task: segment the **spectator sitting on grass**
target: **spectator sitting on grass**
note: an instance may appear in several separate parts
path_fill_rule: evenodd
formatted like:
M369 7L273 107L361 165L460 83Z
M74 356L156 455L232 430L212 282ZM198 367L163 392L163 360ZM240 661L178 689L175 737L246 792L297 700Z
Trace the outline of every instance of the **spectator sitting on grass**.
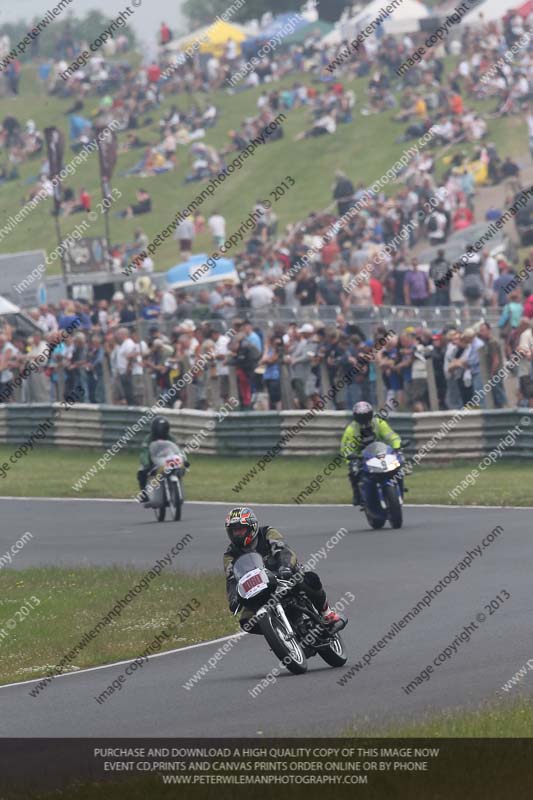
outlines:
M148 191L141 187L138 189L136 194L138 202L129 206L126 210L119 212L119 216L129 218L151 212L152 208L152 202L151 197Z
M316 137L327 134L334 134L336 131L335 111L331 113L326 113L320 116L309 130L298 134L293 139L297 141L307 138Z

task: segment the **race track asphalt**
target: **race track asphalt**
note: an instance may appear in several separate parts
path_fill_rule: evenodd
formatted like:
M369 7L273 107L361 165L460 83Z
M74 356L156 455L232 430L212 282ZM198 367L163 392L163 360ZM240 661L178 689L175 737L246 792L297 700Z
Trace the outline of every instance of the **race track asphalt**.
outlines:
M500 688L533 654L531 638L533 540L530 509L406 507L404 529L370 531L361 513L348 506L292 507L256 505L261 521L282 529L304 563L343 526L348 533L316 564L332 603L352 591L357 600L347 611L350 621L344 633L349 666L359 659L401 618L498 524L505 530L420 613L342 687L337 682L347 668L334 670L314 657L305 676L283 675L254 699L249 693L277 663L262 637L244 636L191 691L182 686L223 643L200 646L154 657L102 706L94 700L126 666L113 665L59 677L36 698L29 696L35 682L0 687L0 737L186 736L335 735L351 724L381 723L423 715L427 712L514 697L533 686L533 678L523 680L523 688L506 695ZM148 568L187 532L194 537L174 565L187 570L220 570L225 540L223 521L229 504L186 503L183 522L157 524L150 513L129 502L1 499L0 556L27 530L34 537L15 558L13 568L50 564L132 565ZM480 612L486 615L468 642L462 642L453 657L435 669L429 680L408 695L401 689L437 657ZM483 607L503 592L511 595L493 614Z

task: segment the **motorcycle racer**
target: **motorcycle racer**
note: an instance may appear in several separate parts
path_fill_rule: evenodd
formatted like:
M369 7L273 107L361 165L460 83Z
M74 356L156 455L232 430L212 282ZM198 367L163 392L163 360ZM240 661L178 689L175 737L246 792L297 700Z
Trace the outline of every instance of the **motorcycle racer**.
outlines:
M385 420L376 415L370 403L362 401L355 404L352 410L353 420L346 428L342 436L340 452L347 464L349 469L348 475L353 494L352 503L355 506L362 504L359 486L360 474L360 467L358 461L349 460L347 456L355 454L360 457L364 448L376 441L380 441L399 451L401 447L401 439Z
M301 568L296 553L286 545L281 532L268 525L260 527L258 519L254 512L248 507L235 507L226 515L225 526L230 543L224 554L223 560L226 579L226 589L230 611L235 612L239 606L240 602L237 592L237 584L233 572L233 563L246 552L256 552L262 557L266 568L277 573L279 577L288 580ZM329 606L322 583L317 573L305 570L302 575L302 587L310 600L321 615L324 622L330 625L346 621L333 610ZM244 609L240 619L240 626L246 630L245 624L254 614L248 609ZM252 626L250 633L255 632Z
M141 492L140 495L140 502L147 502L146 488L149 474L153 466L150 457L150 444L155 441L160 440L167 440L176 444L177 449L181 451L176 441L170 434L170 425L167 419L161 416L157 416L152 420L151 427L151 432L145 438L142 443L140 455L140 468L137 473L137 478ZM187 468L191 465L185 456L185 467Z

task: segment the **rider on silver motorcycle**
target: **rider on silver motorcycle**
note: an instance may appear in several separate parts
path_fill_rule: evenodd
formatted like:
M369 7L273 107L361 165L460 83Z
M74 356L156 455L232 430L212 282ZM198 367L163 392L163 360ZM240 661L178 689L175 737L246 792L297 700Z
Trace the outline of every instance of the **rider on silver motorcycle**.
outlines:
M150 446L152 442L159 440L167 440L172 442L178 446L177 443L170 433L170 425L168 420L161 416L157 416L152 420L151 427L151 432L145 438L142 443L140 455L140 468L137 473L137 478L141 492L140 497L141 502L147 502L146 488L149 474L153 466L150 455ZM185 468L190 466L189 461L185 458Z

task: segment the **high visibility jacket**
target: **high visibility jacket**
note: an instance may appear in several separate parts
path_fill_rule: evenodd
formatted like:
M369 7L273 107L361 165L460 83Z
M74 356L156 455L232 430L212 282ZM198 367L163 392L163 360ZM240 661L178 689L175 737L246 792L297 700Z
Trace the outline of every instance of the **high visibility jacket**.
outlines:
M347 456L351 454L356 454L360 456L364 447L368 445L368 441L363 442L361 427L357 422L353 421L345 429L341 442L341 454L348 464ZM384 420L376 416L372 420L372 425L375 441L381 441L395 449L400 449L401 445L401 439L399 435L395 433L389 424Z

